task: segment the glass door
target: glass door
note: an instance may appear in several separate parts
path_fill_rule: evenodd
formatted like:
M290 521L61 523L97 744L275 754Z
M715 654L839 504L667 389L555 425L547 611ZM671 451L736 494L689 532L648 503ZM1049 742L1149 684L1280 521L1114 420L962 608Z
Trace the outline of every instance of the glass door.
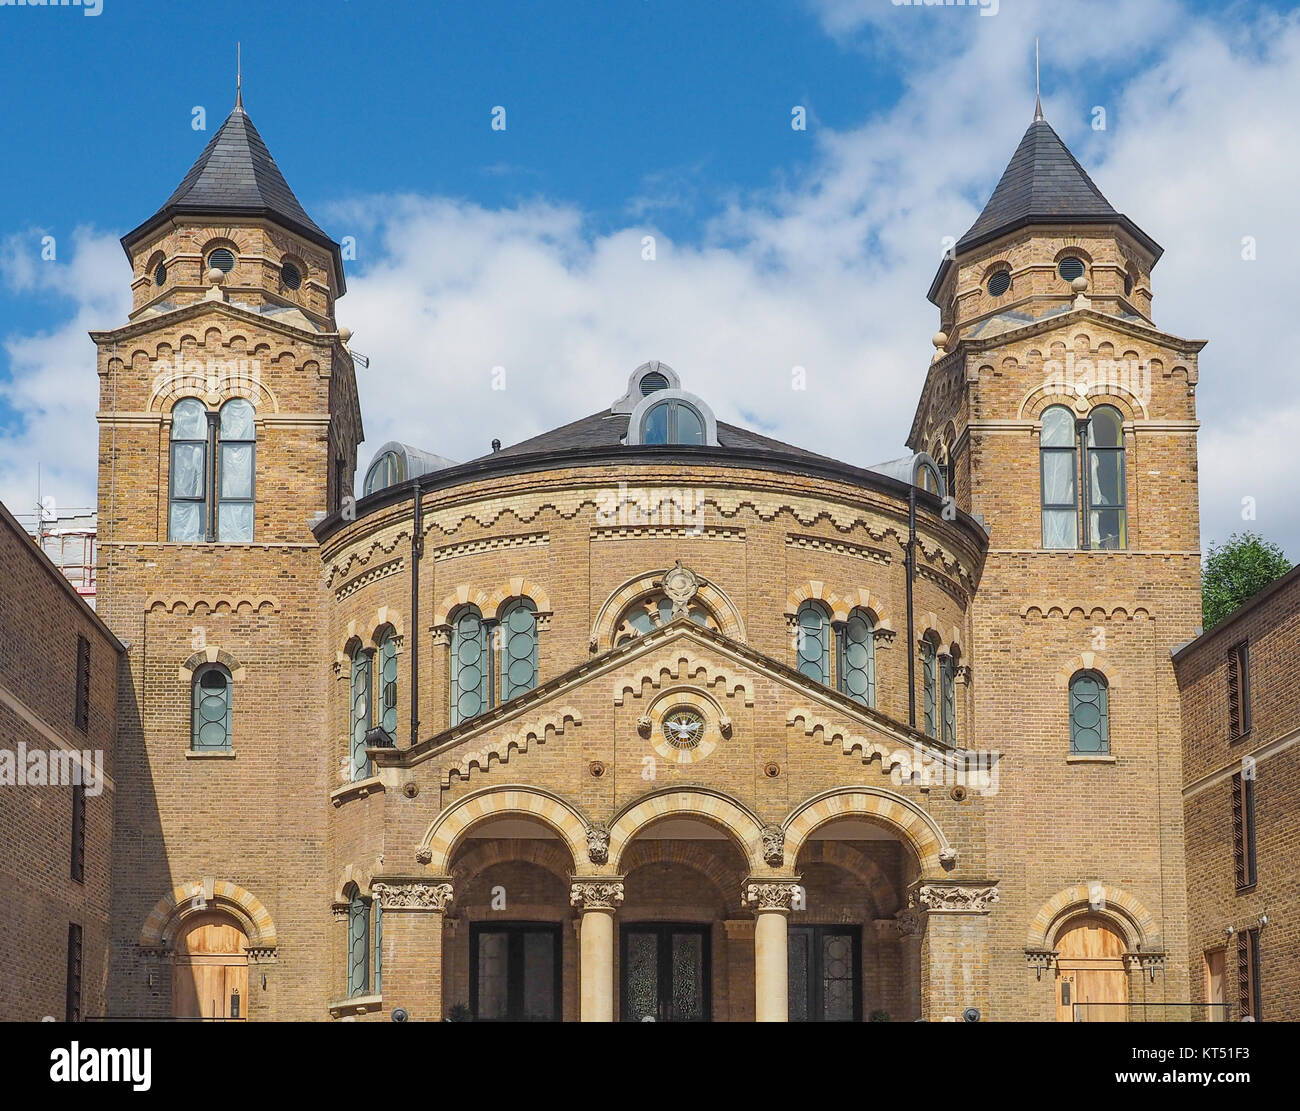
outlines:
M476 1021L561 1021L561 954L559 925L536 923L493 923L473 924L471 931L470 1010Z
M794 1022L852 1022L861 1020L861 985L858 967L861 935L859 927L827 926L789 926L788 934L789 1021Z
M701 925L659 924L626 924L621 931L622 1021L707 1021L711 1018L710 997L710 927Z

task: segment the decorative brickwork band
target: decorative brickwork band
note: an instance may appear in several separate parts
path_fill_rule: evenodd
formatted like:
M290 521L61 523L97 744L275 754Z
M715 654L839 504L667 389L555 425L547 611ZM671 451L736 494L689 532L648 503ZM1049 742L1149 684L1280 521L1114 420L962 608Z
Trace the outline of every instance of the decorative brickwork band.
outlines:
M571 883L570 896L571 905L585 911L614 911L624 900L624 884L620 881L607 881L575 880Z
M932 912L965 913L987 913L991 905L999 900L999 893L996 886L975 886L927 884L920 887L917 897L920 905Z
M799 884L792 882L763 882L746 884L741 902L760 912L767 911L791 911Z
M430 911L445 914L453 898L453 888L450 882L416 880L397 883L374 883L371 889L380 900L384 911Z

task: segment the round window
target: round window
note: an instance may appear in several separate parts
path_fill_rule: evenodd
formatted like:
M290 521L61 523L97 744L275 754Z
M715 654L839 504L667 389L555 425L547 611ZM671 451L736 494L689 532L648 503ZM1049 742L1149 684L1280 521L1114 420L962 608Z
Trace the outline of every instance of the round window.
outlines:
M282 267L282 280L285 286L291 290L297 290L301 286L302 276L297 266L292 263L286 261Z
M229 273L233 270L235 263L235 255L227 248L218 248L211 253L208 260L209 268L220 270L225 273Z
M662 727L663 734L669 745L680 750L697 748L703 737L705 726L704 716L695 707L683 706L675 708L663 716Z
M157 286L162 286L166 283L167 277L167 269L165 263L159 263L154 272L154 281Z
M990 276L987 283L987 292L995 298L1000 297L1008 291L1011 285L1011 273L1006 270L998 270Z
M1065 282L1072 282L1085 273L1084 263L1078 257L1068 256L1060 260L1058 267L1058 274Z

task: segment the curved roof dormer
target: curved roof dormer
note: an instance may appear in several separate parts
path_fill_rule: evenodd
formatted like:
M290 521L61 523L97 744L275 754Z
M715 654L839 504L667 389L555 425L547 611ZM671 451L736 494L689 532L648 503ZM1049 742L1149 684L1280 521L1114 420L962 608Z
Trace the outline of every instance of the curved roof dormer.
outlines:
M611 413L630 413L650 394L663 390L679 390L681 385L679 375L667 364L652 359L638 366L629 377L627 390L624 395L614 402L609 409Z

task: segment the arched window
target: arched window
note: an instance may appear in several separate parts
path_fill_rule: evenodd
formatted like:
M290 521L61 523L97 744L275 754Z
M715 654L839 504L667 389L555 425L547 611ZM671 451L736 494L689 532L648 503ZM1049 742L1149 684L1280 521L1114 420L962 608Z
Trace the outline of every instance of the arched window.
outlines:
M489 708L490 674L490 659L486 626L479 610L471 605L463 608L452 624L451 651L451 725L473 718Z
M348 984L348 996L352 997L369 994L370 986L370 903L362 897L355 885L349 885L347 970Z
M919 488L943 498L945 492L938 468L929 462L922 462L917 465L914 482Z
M938 687L938 643L936 635L929 633L922 640L922 650L924 705L924 721L925 733L932 738L938 737L939 692Z
M831 628L830 615L820 603L810 600L802 603L797 611L796 628L798 669L802 674L823 684L828 684L830 680L830 640Z
M353 652L351 670L351 727L350 760L351 778L353 782L366 778L370 773L370 761L366 753L365 739L373 724L372 709L372 653L359 645Z
M1086 503L1089 547L1101 549L1124 549L1127 545L1126 518L1125 461L1123 434L1123 418L1118 410L1110 406L1100 406L1092 411L1088 422Z
M251 403L241 397L226 402L220 410L219 431L219 483L217 537L219 542L248 542L253 540L255 442L255 410Z
M379 456L371 465L367 473L364 484L364 494L368 495L404 480L406 476L404 462L396 452L388 451Z
M1072 410L1063 406L1053 406L1043 412L1040 446L1042 515L1042 545L1048 549L1072 549L1078 547L1078 524L1075 417Z
M944 743L956 747L956 709L955 686L956 658L950 653L940 657L941 737Z
M192 731L192 751L222 751L231 749L232 739L231 717L232 691L231 675L223 665L213 663L204 665L197 669L193 678Z
M378 668L380 695L379 707L380 711L380 724L391 740L395 740L397 727L397 644L396 635L390 627L384 633L380 641L378 652Z
M620 615L614 626L614 643L619 646L669 623L673 619L673 602L660 590L639 597L629 604ZM689 603L687 613L689 619L697 624L716 630L720 628L717 617L696 598Z
M705 444L705 426L701 415L689 404L678 399L670 399L651 407L642 417L640 440L641 444L660 445L668 444L699 445Z
M197 399L184 399L173 406L171 427L169 540L176 542L204 542L208 537L208 501L209 475L208 459L209 423L205 406Z
M1108 718L1108 682L1100 672L1085 670L1076 673L1071 679L1069 688L1070 750L1072 754L1089 755L1105 755L1109 753Z
M864 608L856 608L851 611L842 629L840 640L839 690L866 707L875 707L875 623L872 614Z
M502 639L501 684L503 701L530 690L536 686L538 673L537 624L535 604L529 599L521 597L510 601L501 614Z
M377 995L382 994L382 942L383 920L381 899L377 896L372 899L373 923L373 993Z

